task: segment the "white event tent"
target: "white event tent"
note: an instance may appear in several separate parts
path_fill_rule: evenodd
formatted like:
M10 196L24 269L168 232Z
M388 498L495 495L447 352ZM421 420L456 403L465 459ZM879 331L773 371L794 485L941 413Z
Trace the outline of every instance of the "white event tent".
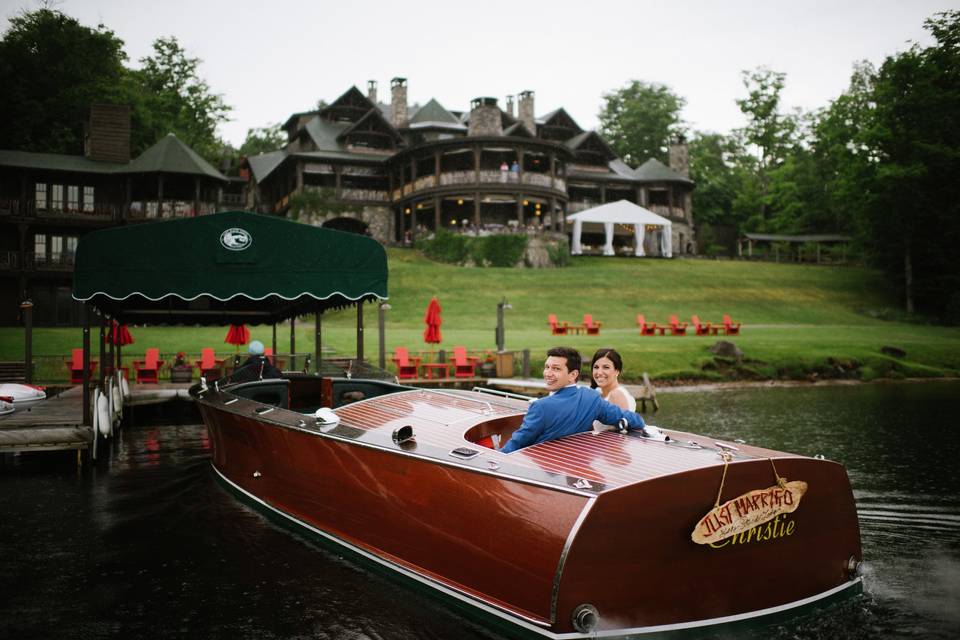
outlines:
M634 256L645 256L643 245L645 231L648 226L661 226L660 251L661 257L672 257L672 226L669 220L643 207L624 200L619 200L575 213L565 217L568 223L573 223L571 253L579 256L582 252L581 238L584 226L588 224L588 232L593 227L602 226L605 234L604 255L614 255L613 245L614 225L633 225L635 243Z

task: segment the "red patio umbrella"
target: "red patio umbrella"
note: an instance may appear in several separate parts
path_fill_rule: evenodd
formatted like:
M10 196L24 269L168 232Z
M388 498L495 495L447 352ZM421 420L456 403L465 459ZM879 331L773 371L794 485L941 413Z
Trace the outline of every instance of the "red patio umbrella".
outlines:
M439 344L442 339L440 327L442 323L441 314L441 307L435 295L429 303L424 317L424 321L426 325L423 336L426 343L431 344Z
M242 325L230 325L228 332L225 338L224 342L234 345L239 348L239 346L248 343L250 339L250 331L245 325L241 324Z
M123 346L134 343L134 340L126 324L119 324L113 319L109 338L110 343L119 346Z

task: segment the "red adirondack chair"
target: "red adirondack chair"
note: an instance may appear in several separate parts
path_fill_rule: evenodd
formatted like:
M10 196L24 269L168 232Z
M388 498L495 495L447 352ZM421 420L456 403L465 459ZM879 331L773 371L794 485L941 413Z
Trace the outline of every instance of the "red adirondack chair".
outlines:
M473 377L478 359L478 357L468 356L465 347L461 346L455 346L453 350L454 377Z
M654 323L647 323L644 314L637 314L637 323L640 331L640 335L645 336L653 336L657 334L658 326Z
M83 362L83 348L72 349L71 360L65 362L65 364L70 371L70 384L82 384L84 371ZM98 361L92 359L89 362L89 374L92 379Z
M724 331L725 335L738 335L740 331L741 323L739 322L734 323L730 318L729 314L723 314L723 321Z
M717 335L719 328L714 326L710 323L702 323L697 314L691 316L692 325L695 330L696 335Z
M415 356L409 356L407 348L403 347L395 347L395 356L391 359L397 368L397 377L400 379L412 379L417 378L420 365L420 358Z
M677 316L674 314L670 316L669 323L669 327L671 335L678 335L682 336L686 335L686 331L688 323L679 321Z
M200 369L200 375L206 377L207 380L217 379L223 375L223 359L217 359L213 348L202 348L200 360L195 361L196 366Z
M582 326L587 335L598 335L600 331L600 327L602 326L602 322L595 322L592 317L592 314L584 314Z
M551 329L552 335L567 335L569 328L568 322L558 322L556 314L548 314L548 323Z
M139 383L158 383L158 377L159 369L162 365L164 361L159 359L159 348L147 348L144 360L134 360L133 365L136 372L136 381Z

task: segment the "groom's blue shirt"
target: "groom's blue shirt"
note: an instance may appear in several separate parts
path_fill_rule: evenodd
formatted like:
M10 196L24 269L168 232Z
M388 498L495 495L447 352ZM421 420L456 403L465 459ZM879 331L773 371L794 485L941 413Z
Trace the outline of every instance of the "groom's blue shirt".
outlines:
M522 425L502 448L501 452L508 453L524 447L578 433L592 430L593 421L597 420L604 424L617 425L622 418L626 418L631 429L642 429L644 425L643 418L637 413L625 410L604 400L594 389L574 385L570 385L559 390L546 397L531 403Z

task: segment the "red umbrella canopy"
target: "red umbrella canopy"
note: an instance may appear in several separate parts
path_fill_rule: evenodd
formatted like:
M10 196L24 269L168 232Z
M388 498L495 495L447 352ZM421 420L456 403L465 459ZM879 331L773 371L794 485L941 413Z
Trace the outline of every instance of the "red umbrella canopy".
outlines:
M224 342L238 346L248 343L250 339L250 330L244 325L230 325L228 332L225 338Z
M134 343L134 340L126 324L118 324L115 320L111 320L112 324L109 339L111 343L118 346L122 346Z
M440 327L442 323L441 314L441 307L436 297L432 297L425 314L424 319L426 326L423 336L426 343L431 344L439 344L442 339Z

